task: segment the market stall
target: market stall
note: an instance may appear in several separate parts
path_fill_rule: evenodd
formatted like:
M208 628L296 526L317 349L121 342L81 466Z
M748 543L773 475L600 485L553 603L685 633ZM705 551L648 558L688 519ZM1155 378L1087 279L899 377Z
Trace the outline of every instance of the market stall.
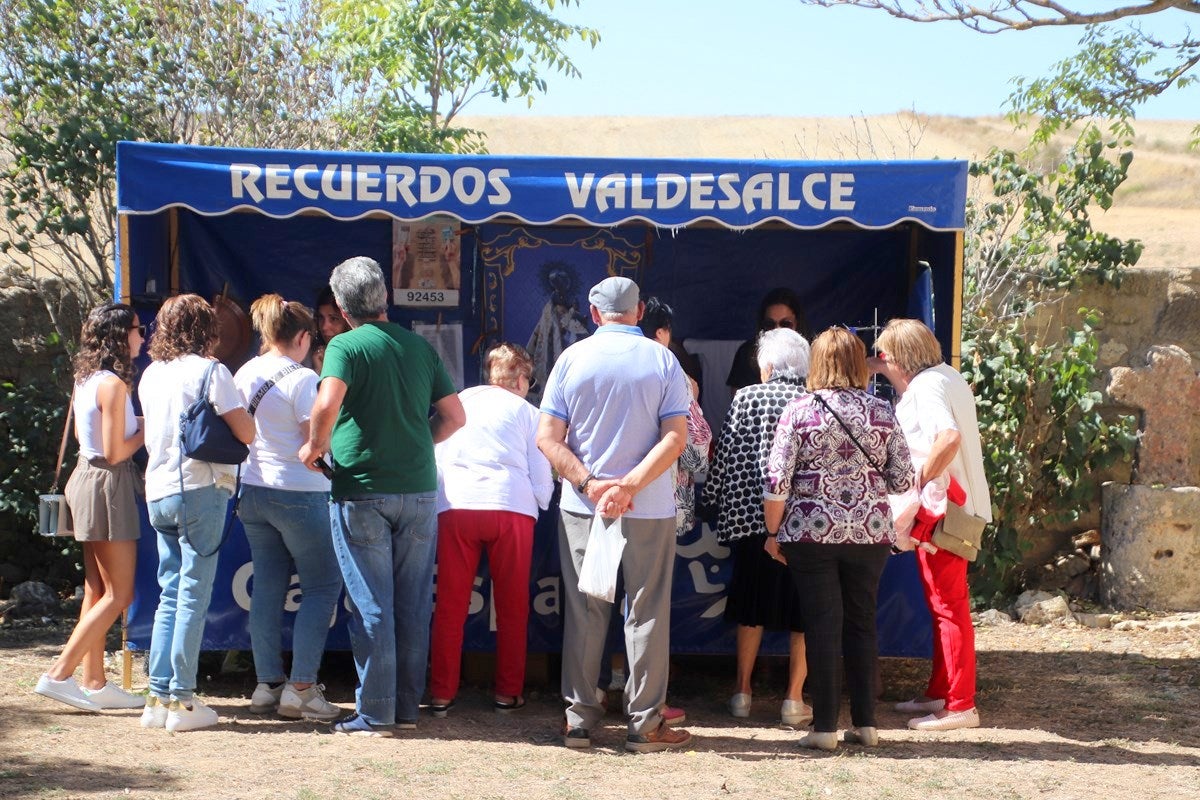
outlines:
M967 167L964 162L797 162L503 157L267 151L124 143L118 145L118 296L151 315L161 298L184 291L219 300L222 326L221 358L234 369L256 351L243 310L258 295L273 291L311 305L334 265L354 254L377 259L392 277L392 317L430 339L461 386L480 382L480 357L492 343L508 339L529 347L543 376L561 349L592 330L586 300L588 288L606 275L626 275L674 307L676 333L704 365L705 413L716 432L729 399L723 384L733 346L752 335L759 299L771 287L786 286L800 294L814 330L840 323L855 326L870 345L877 326L894 316L922 315L932 325L947 353L958 354L960 330L962 243ZM733 630L721 620L729 565L712 529L702 524L678 541L671 641L676 652L728 652ZM879 603L881 650L885 655L928 655L928 616L911 556L897 556L886 571ZM223 550L203 647L248 649L247 615L253 584L248 546L237 527ZM561 640L554 513L539 520L531 592L530 650L556 651ZM132 646L147 648L156 594L154 532L144 527L130 629ZM489 582L480 577L467 632L468 650L492 647ZM329 646L346 648L345 609L340 606Z

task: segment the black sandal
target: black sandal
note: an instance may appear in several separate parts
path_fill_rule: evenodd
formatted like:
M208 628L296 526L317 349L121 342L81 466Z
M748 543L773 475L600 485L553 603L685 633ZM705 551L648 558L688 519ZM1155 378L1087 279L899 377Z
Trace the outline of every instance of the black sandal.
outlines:
M503 714L507 714L520 709L526 705L526 697L519 695L510 704L495 700L493 705L495 713Z

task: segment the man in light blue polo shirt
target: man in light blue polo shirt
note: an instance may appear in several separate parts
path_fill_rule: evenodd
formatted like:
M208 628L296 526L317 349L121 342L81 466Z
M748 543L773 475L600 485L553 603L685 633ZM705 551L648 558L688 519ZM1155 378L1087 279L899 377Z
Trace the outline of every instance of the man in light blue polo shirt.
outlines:
M582 593L577 584L594 514L621 519L626 542L621 561L628 606L625 625L626 651L629 658L627 751L648 752L684 747L692 740L689 732L665 726L661 713L666 701L669 660L669 618L675 542L675 492L669 471L687 444L686 418L690 397L681 366L671 351L644 337L637 323L644 309L636 283L627 278L610 277L593 287L589 295L592 320L599 327L594 335L565 349L548 377L542 402L537 444L563 480L559 545L562 570L564 622L562 692L568 704L563 742L569 747L590 748L590 732L604 716L596 688L612 604Z

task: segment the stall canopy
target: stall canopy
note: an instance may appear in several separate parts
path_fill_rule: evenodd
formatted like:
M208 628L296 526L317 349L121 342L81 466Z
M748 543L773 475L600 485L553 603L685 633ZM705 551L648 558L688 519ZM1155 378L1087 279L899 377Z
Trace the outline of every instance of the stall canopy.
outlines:
M588 159L268 151L122 143L118 147L118 203L121 213L153 214L176 206L209 216L247 209L280 219L314 211L345 221L381 213L411 221L439 212L473 225L504 217L534 226L572 221L600 227L637 221L667 229L709 222L737 231L775 221L805 231L845 221L863 229L880 229L911 221L936 232L962 229L967 172L965 161L852 162L677 161L648 159Z
M119 297L151 308L166 295L181 292L232 298L244 306L267 291L311 304L335 264L352 255L371 255L392 275L393 320L425 330L467 386L479 382L479 357L491 343L507 339L529 347L544 372L562 346L589 332L586 290L604 275L625 274L675 308L675 334L703 366L704 412L717 432L730 396L724 381L735 345L753 335L758 303L766 290L783 285L799 293L814 331L838 323L856 326L870 345L879 326L891 317L919 315L931 324L949 357L957 356L967 164L959 161L893 162L798 162L426 155L228 149L124 142L117 152ZM678 542L672 634L676 651L727 651L733 643L729 627L721 621L729 555L708 526L699 526ZM885 577L880 610L882 651L897 656L929 653L928 617L910 558L896 558ZM244 647L253 572L240 530L223 551L204 646ZM558 576L553 514L542 514L532 582L531 649L558 647ZM413 276L410 233L431 218L445 221L446 249L431 291ZM130 629L135 645L146 646L156 593L152 536L145 536L139 570L139 596ZM490 647L492 616L487 576L480 582L466 641L470 648ZM251 353L244 346L225 360L234 368ZM343 620L339 620L331 642L344 646Z

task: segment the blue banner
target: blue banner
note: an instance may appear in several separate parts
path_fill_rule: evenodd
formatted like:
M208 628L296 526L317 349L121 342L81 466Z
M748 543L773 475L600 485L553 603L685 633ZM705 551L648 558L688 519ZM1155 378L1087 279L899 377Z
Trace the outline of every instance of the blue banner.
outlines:
M671 650L676 653L712 654L733 652L735 627L722 619L731 571L728 548L718 544L714 530L706 525L697 527L677 541L671 617ZM221 551L202 644L204 650L250 650L248 614L253 594L253 569L249 548L239 523L235 523L233 532ZM912 553L892 557L881 582L878 617L880 653L886 656L928 657L931 651L929 617ZM556 652L561 649L562 635L557 509L553 508L537 521L531 579L528 645L530 652ZM158 595L156 534L143 517L136 581L136 599L130 610L129 639L132 649L148 650ZM474 652L489 652L495 649L495 620L490 579L485 566L476 579L465 630L464 649ZM332 620L327 649L349 650L348 605L343 594ZM290 649L292 627L302 596L297 576L293 575L284 610L284 649ZM780 634L764 638L763 653L787 653L787 636Z
M873 230L911 221L937 231L963 229L968 163L961 161L819 162L569 158L258 150L121 142L117 154L118 210L125 213L152 214L169 207L185 207L207 216L247 209L280 219L315 210L344 221L381 213L403 220L417 220L438 212L472 224L500 218L547 225L566 220L608 227L636 219L670 229L708 220L738 230L775 220L800 229L815 229L842 222Z

